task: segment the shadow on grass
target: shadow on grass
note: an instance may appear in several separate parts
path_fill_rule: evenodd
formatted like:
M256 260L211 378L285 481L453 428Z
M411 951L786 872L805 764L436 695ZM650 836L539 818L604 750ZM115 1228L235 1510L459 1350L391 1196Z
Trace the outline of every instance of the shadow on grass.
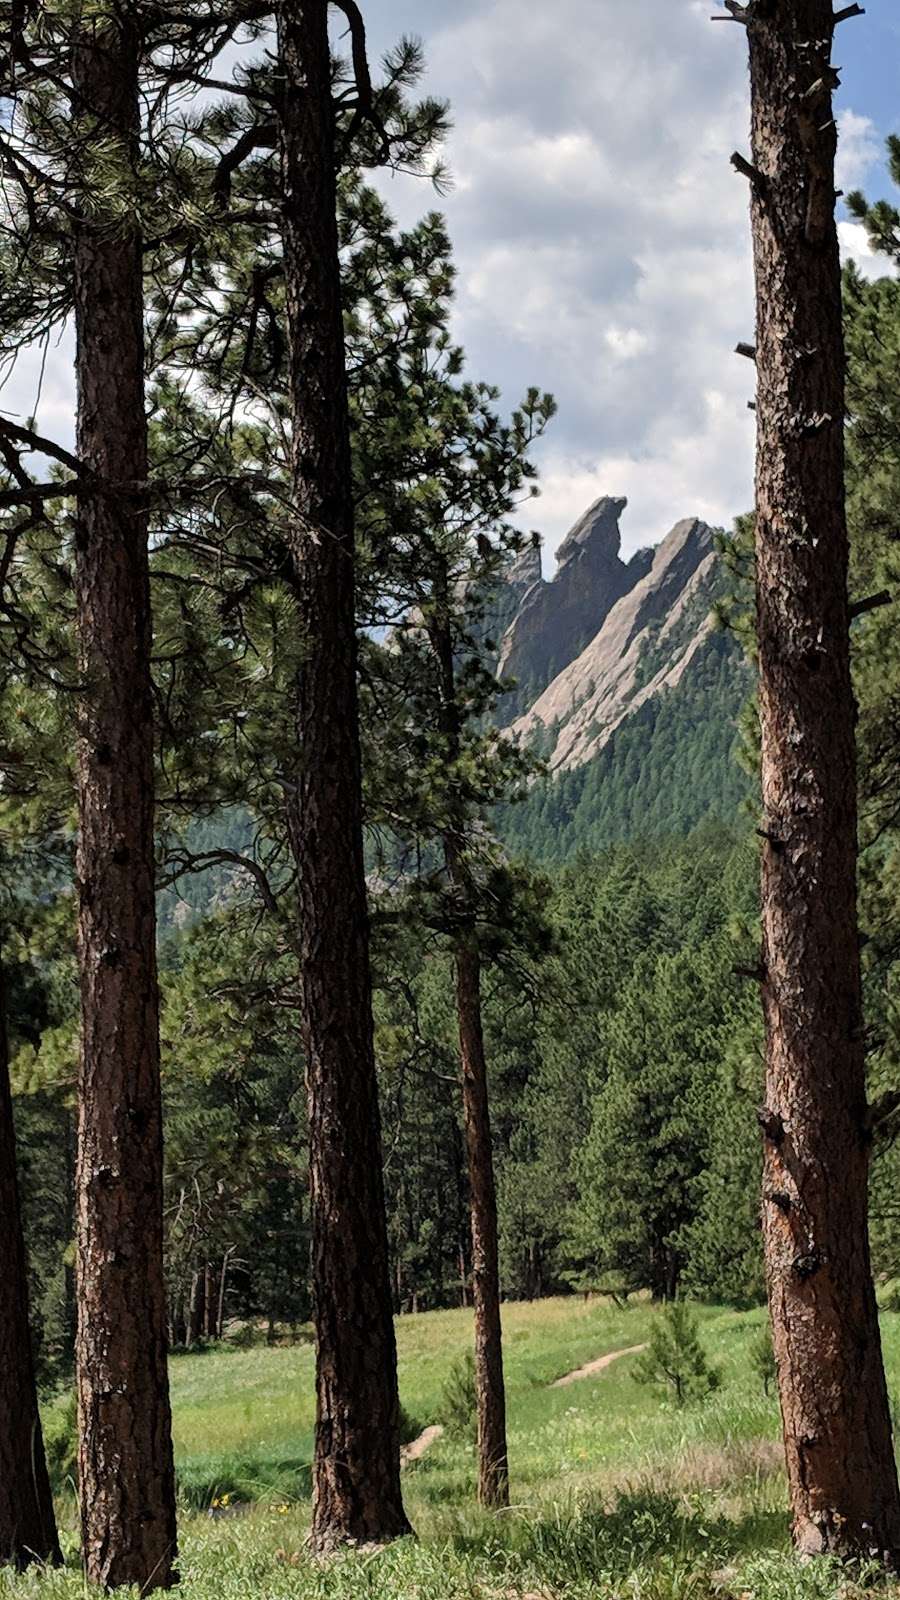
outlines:
M590 1579L623 1580L636 1571L657 1565L713 1571L739 1556L787 1548L787 1516L760 1509L738 1520L704 1513L703 1509L667 1493L640 1488L621 1492L611 1505L562 1510L534 1521L517 1518L495 1524L492 1539L505 1547L524 1573L537 1575L552 1588ZM484 1547L484 1530L455 1534L452 1543L461 1554L475 1554Z
M449 1473L440 1463L425 1458L414 1468L416 1493L418 1497L432 1507L461 1509L474 1504L477 1491L476 1479L474 1473L462 1480L458 1472Z
M177 1489L180 1502L187 1509L201 1512L212 1508L223 1513L234 1507L276 1501L293 1502L309 1499L312 1493L312 1463L308 1453L303 1456L223 1453L187 1457L177 1465ZM408 1443L422 1432L422 1427L418 1420L403 1412L400 1421L401 1444ZM229 1503L225 1508L213 1505L226 1497Z
M178 1498L184 1506L195 1511L205 1511L227 1498L229 1506L277 1501L291 1502L310 1498L312 1488L312 1468L309 1460L287 1457L268 1459L255 1456L196 1457L180 1465L177 1472Z

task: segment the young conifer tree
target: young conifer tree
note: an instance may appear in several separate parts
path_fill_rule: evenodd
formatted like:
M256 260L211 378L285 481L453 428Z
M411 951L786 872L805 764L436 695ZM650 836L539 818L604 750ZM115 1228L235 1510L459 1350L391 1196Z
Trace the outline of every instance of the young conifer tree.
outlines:
M482 958L478 933L478 895L470 864L468 847L472 818L458 791L448 813L442 842L447 879L458 925L453 939L456 1004L469 1194L475 1333L475 1365L477 1404L478 1493L481 1504L495 1510L509 1505L509 1473L503 1357L497 1203L482 1006ZM461 756L461 718L448 585L439 580L428 624L439 686L439 716L448 764L458 766Z
M540 954L546 931L532 902L528 880L510 868L484 820L491 806L520 790L528 762L485 718L500 695L489 622L511 564L527 542L508 518L533 477L529 449L554 412L552 398L532 390L509 424L502 424L494 411L495 390L460 379L462 353L431 333L407 354L405 372L410 401L398 401L398 422L408 405L411 443L397 466L397 500L388 520L399 536L391 576L408 608L403 626L380 661L386 676L404 687L390 747L417 753L401 780L396 769L386 817L412 847L408 864L423 863L422 881L412 893L414 915L423 915L415 895L425 893L425 922L444 935L452 960L467 1169L472 1263L480 1502L491 1509L508 1505L509 1493L497 1205L483 1013L483 975L490 960Z

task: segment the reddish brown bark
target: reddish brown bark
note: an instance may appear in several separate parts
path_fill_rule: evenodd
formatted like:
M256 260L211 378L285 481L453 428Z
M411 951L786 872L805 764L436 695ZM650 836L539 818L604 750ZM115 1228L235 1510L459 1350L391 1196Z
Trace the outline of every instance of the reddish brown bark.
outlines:
M869 1149L858 930L855 710L850 673L847 534L844 501L844 360L834 182L836 132L832 110L832 9L830 0L751 0L748 11L753 113L752 213L758 308L757 572L764 827L763 898L767 1088L763 1209L767 1269L796 1545L802 1553L872 1554L894 1563L900 1551L900 1505L869 1251L867 1212Z
M0 966L0 1563L23 1569L34 1561L56 1564L61 1560L39 1415L28 1310L27 1268L18 1185L12 1099L10 1091L4 981Z
M303 1012L309 1095L312 1264L317 1350L317 1397L312 1544L320 1553L347 1542L383 1542L409 1532L400 1491L398 1399L372 1016L368 916L363 856L360 751L358 722L354 523L336 212L335 149L326 0L285 0L278 12L280 68L284 82L281 117L284 252L291 352L294 523L292 554L305 653L297 684L297 724L301 757L289 822L298 875Z
M456 985L464 1114L470 1193L477 1402L477 1431L479 1474L478 1498L481 1504L492 1509L509 1505L509 1478L502 1341L497 1212L488 1089L481 1006L481 961L475 938L461 941L456 953Z
M80 495L76 539L76 598L80 668L86 686L80 708L78 764L79 834L77 861L82 1017L76 1216L78 1297L77 1372L80 1430L79 1464L83 1559L88 1579L110 1587L132 1583L145 1590L170 1584L176 1537L174 1486L166 1360L166 1307L162 1253L162 1154L154 888L154 778L150 661L151 639L146 509L147 441L144 405L142 247L134 228L105 224L93 209L76 227L75 260L79 456L97 477L97 488ZM128 30L99 19L80 33L72 58L81 137L116 142L125 166L134 158L138 123L137 51Z
M443 840L445 862L458 932L455 939L456 996L469 1197L472 1256L472 1298L474 1311L479 1503L491 1509L509 1505L509 1477L503 1359L497 1210L487 1068L483 1031L481 985L482 968L477 929L477 891L467 859L465 807L456 804ZM461 730L447 572L436 573L434 601L428 628L437 671L440 725L451 770L460 760Z

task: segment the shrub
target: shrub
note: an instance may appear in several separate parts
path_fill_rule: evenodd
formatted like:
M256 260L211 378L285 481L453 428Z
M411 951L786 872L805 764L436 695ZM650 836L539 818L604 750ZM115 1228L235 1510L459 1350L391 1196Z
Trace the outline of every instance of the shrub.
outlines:
M879 1307L882 1312L900 1312L900 1280L893 1278L886 1283L878 1290L878 1299Z
M191 1510L216 1513L223 1518L236 1518L243 1515L248 1505L297 1502L307 1499L312 1492L312 1472L309 1460L280 1454L269 1457L237 1452L218 1455L202 1455L183 1463L177 1468L177 1490L180 1503Z
M236 1328L234 1332L229 1334L229 1344L235 1349L245 1351L255 1348L263 1342L263 1335L255 1324L251 1321L247 1321Z
M671 1393L678 1408L705 1397L720 1386L721 1373L710 1365L700 1342L697 1321L685 1302L677 1302L664 1309L652 1330L648 1348L636 1366L634 1377L639 1382L653 1385Z
M48 1471L53 1492L59 1494L74 1487L77 1477L78 1432L77 1421L77 1399L74 1390L67 1398L65 1404L50 1410L44 1421L43 1432Z
M750 1349L750 1367L762 1384L764 1393L768 1396L777 1378L777 1370L770 1326L766 1323L754 1340Z
M670 1600L712 1596L704 1566L723 1563L734 1553L734 1529L722 1515L712 1515L709 1506L689 1506L674 1495L647 1487L619 1491L611 1505L556 1509L551 1517L529 1519L515 1531L523 1567L532 1581L550 1585L546 1592L571 1589L579 1594L649 1596L665 1595Z
M448 1434L460 1438L474 1438L476 1429L477 1405L477 1392L474 1357L471 1351L453 1362L442 1390L441 1420Z

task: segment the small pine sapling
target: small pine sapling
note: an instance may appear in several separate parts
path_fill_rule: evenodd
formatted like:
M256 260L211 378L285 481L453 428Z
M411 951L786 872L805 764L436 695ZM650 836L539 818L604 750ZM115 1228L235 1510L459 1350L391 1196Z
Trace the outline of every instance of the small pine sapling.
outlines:
M770 1327L767 1321L752 1343L750 1354L751 1368L761 1382L766 1396L770 1394L771 1389L777 1378L777 1369Z
M477 1414L477 1388L474 1355L470 1350L453 1362L442 1390L441 1418L448 1435L458 1438L474 1439Z
M692 1401L699 1401L717 1389L721 1382L721 1372L710 1364L701 1345L696 1318L684 1302L677 1302L666 1307L653 1328L647 1349L635 1369L635 1380L672 1393L676 1406L680 1408Z

